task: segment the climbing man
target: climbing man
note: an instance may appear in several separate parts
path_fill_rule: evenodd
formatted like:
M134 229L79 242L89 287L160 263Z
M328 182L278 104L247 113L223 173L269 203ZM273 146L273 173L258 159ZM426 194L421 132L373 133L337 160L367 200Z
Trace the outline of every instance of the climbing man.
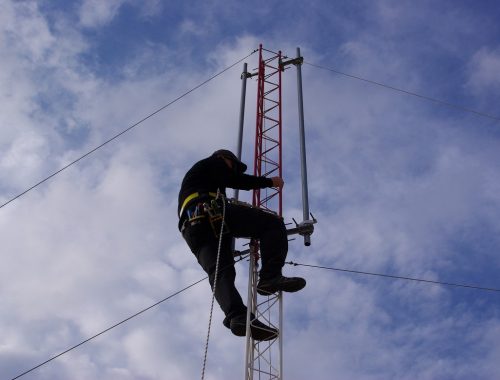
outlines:
M279 291L294 292L301 290L306 284L305 279L298 277L286 277L282 275L282 268L286 258L288 247L286 228L281 217L260 209L226 201L226 187L236 189L247 190L271 187L282 188L284 183L281 177L268 178L244 174L247 168L231 151L222 149L215 152L210 156L195 163L186 174L183 180L179 194L178 212L179 216L179 229L198 262L208 275L210 284L213 290L215 278L218 252L219 256L218 275L215 284L215 297L225 315L223 323L236 336L246 336L246 318L247 310L235 285L235 270L232 243L233 237L256 238L260 243L260 254L262 262L257 288L257 292L262 295L269 295ZM252 338L256 340L269 340L277 337L277 330L262 323L252 315L250 327ZM221 245L219 250L219 236L223 224Z

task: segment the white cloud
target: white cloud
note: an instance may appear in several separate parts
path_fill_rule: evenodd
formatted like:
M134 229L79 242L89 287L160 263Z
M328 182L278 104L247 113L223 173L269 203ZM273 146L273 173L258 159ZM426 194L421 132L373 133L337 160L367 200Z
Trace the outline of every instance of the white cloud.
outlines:
M4 151L0 161L0 169L4 174L10 178L10 186L14 185L22 186L30 182L30 179L36 177L43 167L44 162L48 155L48 149L46 139L32 131L31 131L26 133L22 133L13 140L9 147Z
M477 92L483 90L494 90L500 88L500 49L490 49L485 47L477 51L471 59L469 66L470 68L469 79L467 85Z
M98 27L110 22L117 14L120 8L127 0L112 0L108 1L90 0L84 0L81 5L79 13L80 13L80 23L85 27L92 27L90 28Z
M235 147L242 63L0 211L3 250L0 270L1 316L0 371L13 376L205 276L176 229L177 190L182 176L191 163L220 147ZM486 256L491 267L498 266L498 258L485 250L496 247L495 238L481 236L477 230L500 231L498 220L500 180L494 163L498 162L497 141L439 116L433 107L373 87L303 66L307 128L311 210L319 220L311 248L303 248L301 239L290 243L290 260L439 280L469 268L479 268ZM147 43L116 81L107 81L86 68L78 56L92 45L62 16L50 28L34 3L3 3L0 15L3 27L0 85L1 196L5 197L41 176L81 155L256 48L258 39L250 35L221 43L199 68L178 67L171 61L178 50ZM306 276L309 285L301 293L285 296L285 375L291 379L331 377L365 379L406 378L468 378L474 372L481 378L492 378L498 372L496 343L498 327L495 304L481 293L461 293L439 287L287 265L284 273ZM169 372L175 379L190 379L200 375L211 294L206 281L54 361L31 375L41 379L159 379ZM206 379L240 378L243 372L244 340L233 337L222 325L222 312L215 306ZM346 57L362 74L388 70L394 78L422 81L393 51L354 36L343 44ZM287 177L285 204L287 216L300 215L300 178L295 153L297 143L294 74L286 70L285 118ZM85 1L79 9L83 25L96 28L116 18L124 2L94 3ZM245 141L253 141L255 81L248 81ZM246 299L246 262L238 264L238 287ZM466 255L455 248L458 238L467 241ZM248 143L243 156L250 163L253 151ZM255 68L256 54L247 59L250 69ZM302 50L319 57L311 45Z
M126 5L134 6L142 17L149 18L153 17L161 11L164 5L160 0L109 0L105 1L93 0L83 0L79 8L79 21L82 26L88 28L96 28L101 27L111 22L119 14L120 8Z
M198 35L199 36L203 34L204 32L204 27L200 25L199 25L194 21L189 19L185 19L180 26L180 29L182 33Z
M14 3L10 2L6 2L2 4L2 13L1 17L2 25L2 42L12 44L16 47L16 53L30 58L29 63L34 64L41 62L46 58L45 54L55 41L49 30L45 19L39 14L36 2L27 1Z

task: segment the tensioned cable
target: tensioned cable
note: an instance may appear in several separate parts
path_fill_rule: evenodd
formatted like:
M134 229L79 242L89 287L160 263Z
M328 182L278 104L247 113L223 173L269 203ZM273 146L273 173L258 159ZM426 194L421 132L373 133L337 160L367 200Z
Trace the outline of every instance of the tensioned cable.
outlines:
M19 378L43 366L65 354L100 336L109 331L151 309L181 293L203 281L208 278L205 277L193 283L163 299L148 307L134 314L119 322L104 330L77 344L54 356L24 372L11 379L14 380Z
M423 279L408 277L393 275L384 274L378 273L344 269L338 268L315 265L305 264L291 261L285 263L294 266L300 266L337 271L350 273L357 274L374 276L411 281L427 283L439 285L458 287L485 291L500 292L500 289L496 288L491 288L465 284L454 283L438 281Z
M300 263L290 261L284 263L286 264L296 266L301 266L313 268L344 272L363 275L367 275L388 278L412 281L449 286L467 288L477 290L485 291L500 292L500 289L496 288L491 288L472 285L445 282L408 277L361 271L315 265ZM43 366L65 354L71 351L117 327L168 300L178 295L208 278L206 275L205 277L193 283L148 307L136 313L83 341L54 356L24 372L9 380L15 380ZM246 258L246 256L241 256L240 259L235 261L236 263Z
M34 189L58 174L72 166L93 153L139 125L165 109L188 95L206 84L227 71L259 50L253 50L251 53L235 62L189 90L145 117L133 124L86 153L53 173L27 189L0 205L0 209Z
M115 328L144 313L149 310L174 297L189 289L202 282L208 278L208 276L203 277L205 278L200 279L168 296L161 300L151 305L115 324L75 345L56 355L33 367L29 369L9 380L15 380L41 367L71 351L81 346L98 337ZM222 268L223 270L232 265L246 259L247 255L241 255L239 259L232 263Z
M439 104L451 108L474 114L478 116L485 117L496 121L500 121L500 117L482 112L469 108L458 105L442 100L399 88L379 82L364 78L356 75L350 74L331 68L315 64L308 62L303 62L307 65L328 71L348 77L354 79L366 82L375 85L388 89L416 97Z

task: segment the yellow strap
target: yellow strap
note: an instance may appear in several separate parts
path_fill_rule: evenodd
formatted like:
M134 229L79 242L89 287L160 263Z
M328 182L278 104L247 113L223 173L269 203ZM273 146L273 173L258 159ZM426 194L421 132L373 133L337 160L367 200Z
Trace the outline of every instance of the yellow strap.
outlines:
M180 214L179 212L179 217L181 217L186 206L189 202L196 198L200 196L201 195L197 192L190 194L184 201L181 207ZM217 197L217 193L209 192L209 195L215 198Z

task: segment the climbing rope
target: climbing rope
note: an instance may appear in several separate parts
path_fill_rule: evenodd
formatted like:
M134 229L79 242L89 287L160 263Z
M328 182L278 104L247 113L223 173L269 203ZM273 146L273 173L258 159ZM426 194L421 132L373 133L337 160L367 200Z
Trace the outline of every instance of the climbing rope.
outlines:
M212 320L214 303L218 274L220 257L224 227L225 220L226 202L224 195L220 193L220 189L218 189L217 193L216 202L220 197L222 200L223 208L221 227L219 236L218 249L216 261L215 275L213 287L212 292L211 304L209 316L208 328L205 346L203 365L202 369L201 380L204 380L207 359Z

